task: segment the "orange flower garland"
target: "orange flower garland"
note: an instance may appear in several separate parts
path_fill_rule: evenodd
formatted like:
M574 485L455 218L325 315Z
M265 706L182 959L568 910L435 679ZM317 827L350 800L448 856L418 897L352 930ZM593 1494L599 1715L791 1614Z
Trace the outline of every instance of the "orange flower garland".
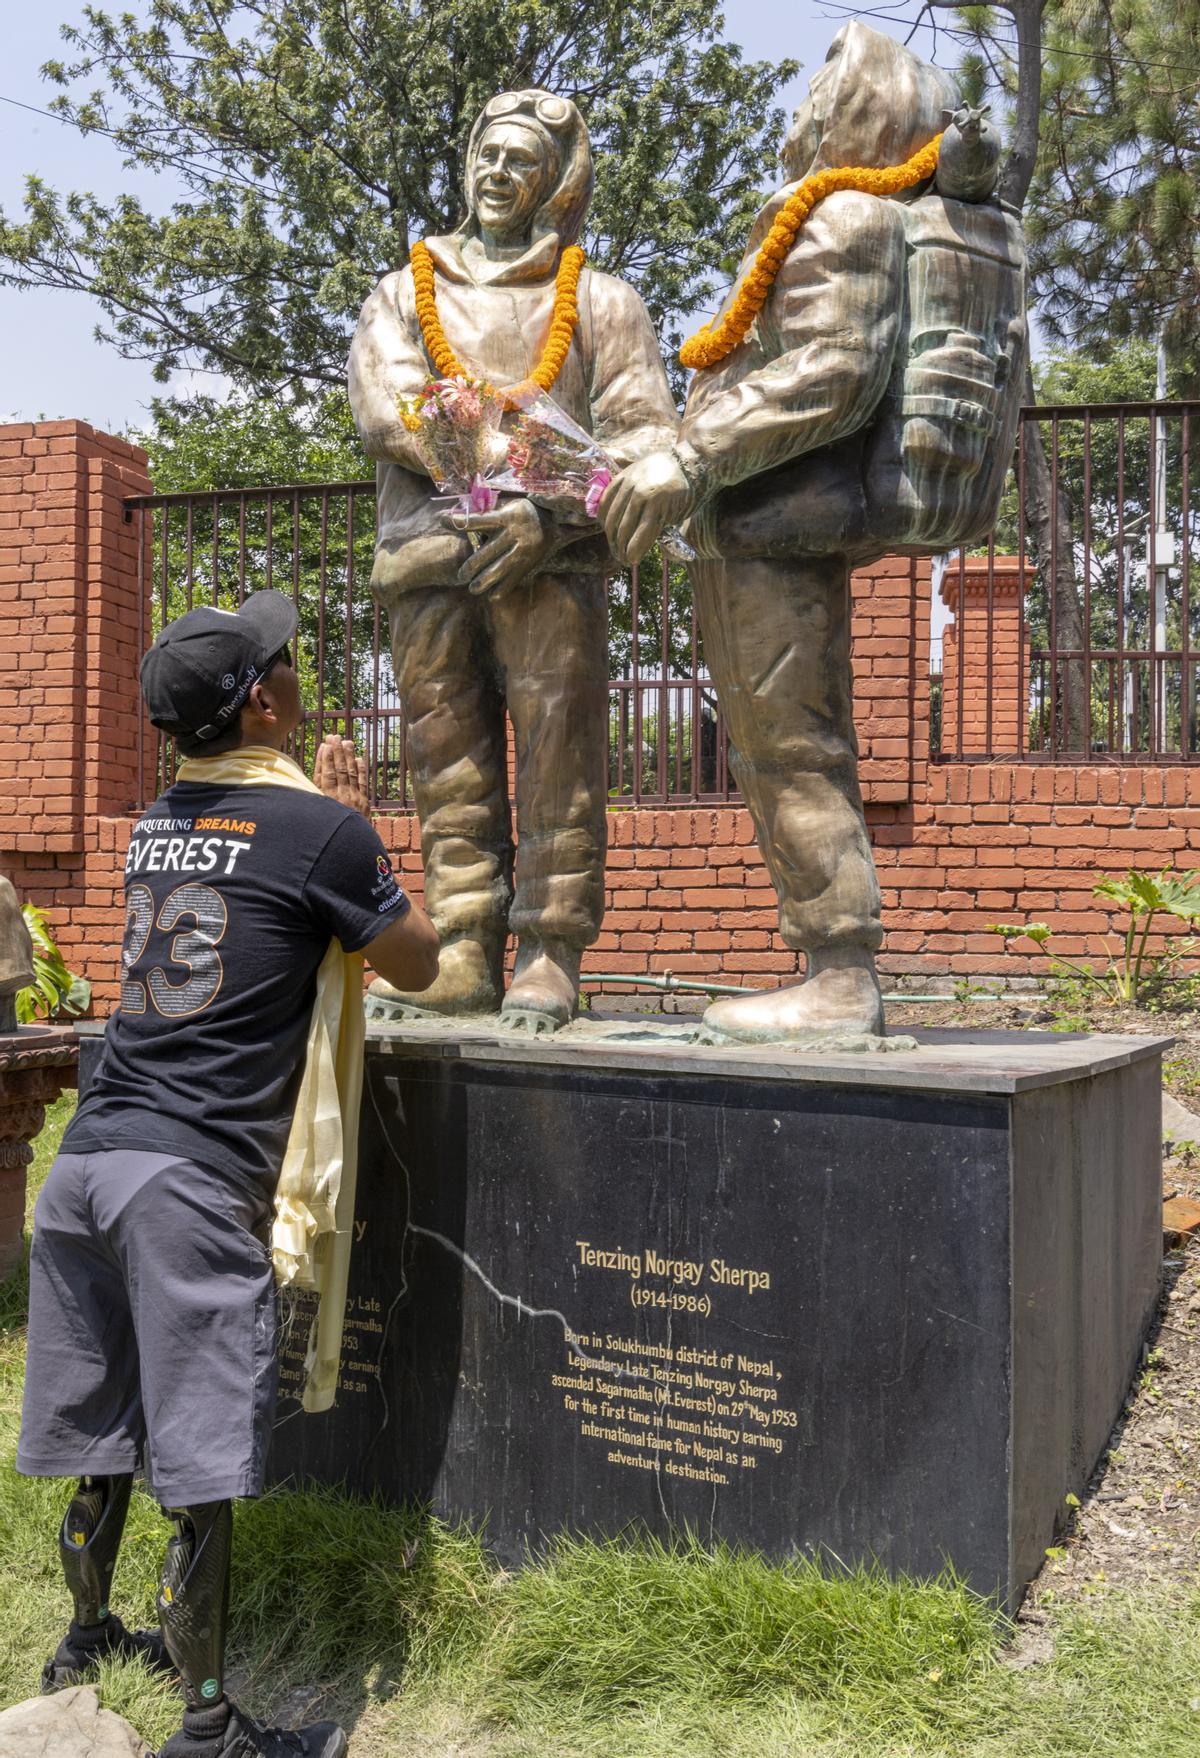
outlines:
M791 249L801 225L819 202L836 191L851 190L883 196L891 196L934 175L942 136L938 135L902 165L879 169L842 167L825 170L806 177L781 208L728 310L715 328L708 323L684 343L678 358L684 367L702 369L715 365L744 340L768 296L775 277Z
M563 249L556 275L554 309L550 328L541 358L526 382L549 393L566 360L578 318L577 292L579 277L586 260L584 251L575 244ZM416 297L416 307L426 347L439 373L448 378L463 377L481 382L485 390L494 390L460 362L446 336L437 314L433 260L424 241L419 241L411 248L410 259Z

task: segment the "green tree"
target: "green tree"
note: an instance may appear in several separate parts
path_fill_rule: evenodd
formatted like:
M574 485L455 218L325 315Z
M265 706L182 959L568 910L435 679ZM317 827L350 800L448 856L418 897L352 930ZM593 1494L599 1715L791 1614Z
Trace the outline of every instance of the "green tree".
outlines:
M185 192L166 212L155 212L132 193L109 205L84 192L61 193L30 176L22 219L0 217L0 283L89 291L109 316L107 337L124 355L150 360L160 380L184 365L215 368L258 395L288 385L303 391L342 384L348 336L363 298L380 274L406 261L411 240L454 227L464 212L461 169L468 130L485 100L499 88L543 85L576 98L588 119L597 158L596 193L585 243L594 264L636 282L672 354L683 318L707 303L734 263L767 181L784 119L772 98L796 63L748 63L720 38L723 16L697 0L661 0L652 8L605 0L310 0L151 0L148 23L87 6L81 24L63 29L72 58L47 64L47 77L64 87L53 106L86 135L105 131L135 168L168 173ZM89 97L74 95L80 81L94 82Z
M1115 340L1166 338L1178 378L1193 389L1200 366L1200 258L1197 251L1197 179L1200 174L1200 4L1195 0L1062 0L1048 36L1043 88L1042 150L1030 196L1027 222L1034 288L1041 320L1048 334L1068 346L1108 350Z
M299 615L297 662L306 709L316 718L305 737L344 730L345 718L387 706L394 694L384 628L378 674L373 659L376 611L370 587L375 525L374 493L329 489L330 485L369 481L374 471L362 455L345 391L339 388L297 401L240 394L225 401L209 396L155 400L148 425L126 436L147 450L149 474L158 495L189 495L195 498L157 508L147 516L143 548L153 592L155 629L199 602L233 607L244 593L269 586L294 595ZM387 787L403 783L399 728L385 718L376 729L389 748L376 748L375 763L388 768ZM312 485L308 493L286 492L294 485Z
M301 404L289 400L239 396L223 399L209 395L156 399L151 406L149 423L125 436L147 451L149 475L158 494L253 488L270 484L319 483L365 479L373 473L359 442L345 391L338 388L307 399Z
M1031 297L1045 334L1063 349L1088 348L1102 358L1127 339L1168 339L1180 389L1193 388L1200 365L1200 255L1197 251L1197 178L1200 173L1200 0L1055 0L1045 14L1040 102L1040 147L1023 217L1030 251ZM965 86L976 99L989 91L1016 106L1018 82L1010 23L992 6L958 8L958 28L969 41L960 70Z

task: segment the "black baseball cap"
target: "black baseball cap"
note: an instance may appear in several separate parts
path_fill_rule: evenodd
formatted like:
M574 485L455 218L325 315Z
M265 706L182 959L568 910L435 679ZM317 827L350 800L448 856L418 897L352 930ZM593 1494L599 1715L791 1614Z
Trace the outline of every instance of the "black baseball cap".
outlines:
M171 734L203 742L220 737L241 708L250 691L295 634L299 617L291 599L271 589L253 592L236 612L208 606L194 608L165 627L142 660L140 675L142 693L153 725Z

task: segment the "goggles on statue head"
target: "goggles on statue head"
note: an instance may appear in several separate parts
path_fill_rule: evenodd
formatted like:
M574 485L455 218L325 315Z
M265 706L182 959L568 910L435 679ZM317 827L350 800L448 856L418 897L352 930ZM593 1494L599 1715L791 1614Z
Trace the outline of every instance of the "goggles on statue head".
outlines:
M515 119L519 113L534 118L547 129L556 133L568 126L571 116L571 107L566 100L552 94L536 94L532 91L500 93L485 105L482 115L488 123L506 119Z

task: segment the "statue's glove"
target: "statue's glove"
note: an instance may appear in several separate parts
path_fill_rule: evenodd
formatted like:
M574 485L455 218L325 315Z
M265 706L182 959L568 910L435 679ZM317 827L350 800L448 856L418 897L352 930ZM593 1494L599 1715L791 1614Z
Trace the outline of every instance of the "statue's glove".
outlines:
M486 538L459 570L457 579L475 594L504 592L531 573L560 545L552 517L524 496L504 500L491 512L471 515L455 514L452 521L457 529L483 534Z
M607 487L597 511L616 559L624 564L634 564L642 558L667 526L679 523L693 506L693 489L676 455L670 451L648 453L622 470Z

